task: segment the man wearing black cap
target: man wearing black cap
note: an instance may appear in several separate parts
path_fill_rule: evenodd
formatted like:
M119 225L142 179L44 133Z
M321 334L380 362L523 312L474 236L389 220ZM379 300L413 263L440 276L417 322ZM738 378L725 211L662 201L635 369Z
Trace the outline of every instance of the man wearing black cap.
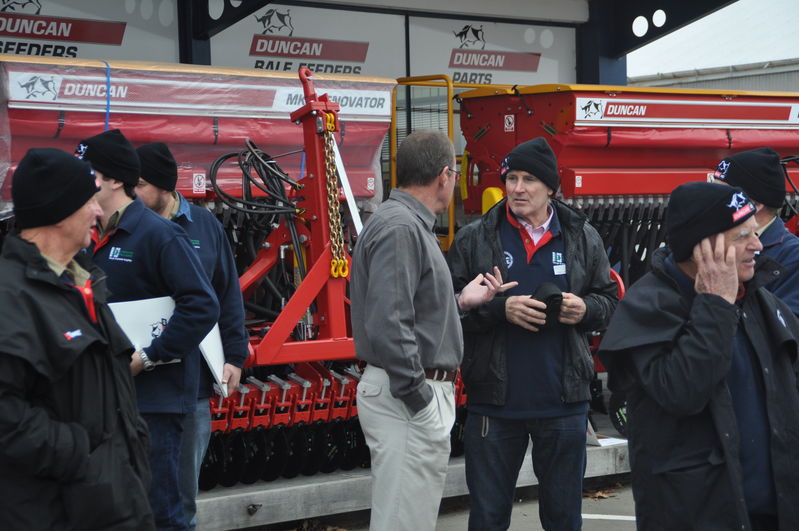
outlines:
M185 231L151 211L135 195L134 190L139 179L140 167L136 151L119 130L111 130L81 141L76 151L78 156L92 164L101 182L97 198L102 210L100 225L90 249L95 261L107 274L112 303L169 296L174 300L175 308L162 332L146 348L133 353L130 369L134 372L139 409L151 430L150 465L155 479L150 486L149 497L158 529L186 529L178 479L182 422L185 415L195 411L200 374L201 355L197 346L218 320L219 304Z
M18 233L6 238L0 259L0 463L0 528L7 530L56 529L108 529L143 530L155 528L147 497L150 472L147 460L147 430L135 406L135 390L129 367L132 347L105 304L107 290L104 273L79 251L90 243L92 229L101 210L95 198L97 180L89 164L57 149L30 149L13 174L12 195Z
M657 250L652 258L652 270L634 284L622 300L603 339L599 355L609 372L609 388L627 396L628 432L637 525L641 530L700 529L790 530L799 528L799 395L797 383L799 323L789 307L764 288L780 265L766 257L755 258L763 246L756 235L755 207L741 188L697 181L678 186L670 196L666 219L668 247Z
M533 440L533 467L539 482L540 519L545 529L574 530L581 528L582 481L586 460L587 410L594 367L585 335L606 325L617 303L617 287L611 280L608 259L601 239L585 217L552 197L560 186L556 157L543 137L517 145L504 160L500 172L508 195L481 218L460 230L447 255L456 291L478 272L489 270L490 264L501 263L502 277L519 284L486 305L474 308L462 319L465 348L462 372L469 407L464 434L467 484L470 494L469 530L508 529L516 481L529 441Z
M779 215L786 196L786 181L783 168L778 154L770 148L766 147L737 153L722 160L713 175L714 181L740 187L744 190L751 199L757 210L755 217L758 227L757 232L763 246L762 253L778 262L782 267L782 272L766 287L791 307L794 314L799 315L799 239L788 231Z
M141 166L141 177L136 187L136 193L146 206L163 217L174 221L186 231L197 253L219 301L220 307L219 325L225 356L222 380L231 394L238 387L242 367L248 356L248 335L244 326L244 313L243 302L233 255L222 225L207 209L191 204L176 190L177 178L177 164L167 145L160 141L138 147L137 152ZM210 437L210 416L209 399L212 394L212 378L207 365L203 363L196 411L185 416L181 452L180 481L185 515L190 529L195 529L196 499L200 469Z

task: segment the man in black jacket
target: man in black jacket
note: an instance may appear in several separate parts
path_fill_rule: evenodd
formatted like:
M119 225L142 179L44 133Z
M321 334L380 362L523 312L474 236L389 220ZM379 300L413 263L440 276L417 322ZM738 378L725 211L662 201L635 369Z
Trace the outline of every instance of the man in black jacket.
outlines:
M756 234L755 206L740 188L702 182L681 185L672 192L667 213L668 246L653 255L652 270L632 286L614 315L599 352L609 372L609 388L626 394L631 467L638 528L645 530L701 530L712 529L793 530L799 528L799 396L797 389L797 343L799 323L788 306L763 287L781 274L780 265L766 257L755 258L763 246Z
M540 517L545 530L575 530L581 527L582 478L585 470L587 414L593 370L586 334L605 327L617 302L617 286L611 281L608 259L601 239L584 216L551 198L560 185L555 155L542 137L518 145L505 159L500 170L508 196L481 218L460 230L447 256L457 292L478 273L490 271L494 263L501 263L501 277L519 284L488 304L471 309L462 319L465 346L462 373L469 405L464 435L467 482L470 494L469 529L480 531L509 528L514 489L529 440L533 441L533 466L540 485Z
M147 497L150 474L147 458L147 429L136 408L136 396L130 369L131 345L107 309L105 275L78 251L90 243L91 231L101 211L95 197L98 187L90 165L58 149L31 149L21 161L13 176L12 195L19 234L9 236L4 243L0 265L0 449L0 528L7 530L53 530L72 529L145 530L155 528Z

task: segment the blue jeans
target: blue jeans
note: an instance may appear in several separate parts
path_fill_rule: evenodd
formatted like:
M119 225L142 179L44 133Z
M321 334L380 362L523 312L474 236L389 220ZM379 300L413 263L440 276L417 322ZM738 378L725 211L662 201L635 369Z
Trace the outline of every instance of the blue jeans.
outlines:
M158 530L170 530L183 531L187 529L178 482L178 470L180 459L181 434L183 430L182 423L184 415L180 414L163 414L143 413L142 416L147 423L150 433L150 464L152 475L152 479L148 496Z
M516 481L531 438L533 443L532 456L533 469L539 483L539 515L543 528L548 531L571 531L581 529L582 482L585 471L587 414L553 418L509 420L469 413L464 427L465 461L465 472L470 495L470 511L468 529L478 531L505 530L509 528Z
M209 401L208 397L197 401L195 412L187 414L183 420L183 434L181 444L181 452L179 476L179 482L183 505L183 510L189 529L193 531L196 527L196 498L198 491L198 480L205 453L209 443L211 432L211 419Z

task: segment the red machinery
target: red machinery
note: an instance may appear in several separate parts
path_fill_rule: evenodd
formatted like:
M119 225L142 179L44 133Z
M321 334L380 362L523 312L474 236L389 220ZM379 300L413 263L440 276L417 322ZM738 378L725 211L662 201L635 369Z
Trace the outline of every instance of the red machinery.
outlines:
M205 203L216 213L228 232L241 276L252 349L247 378L231 397L211 399L213 436L200 481L206 487L351 468L368 465L368 451L356 420L355 389L359 375L348 325L348 227L341 222L338 172L334 152L338 147L356 203L380 201L379 155L389 126L392 79L323 76L314 79L306 68L297 75L190 66L19 58L2 56L4 105L0 123L0 159L7 164L0 172L0 198L9 199L10 173L29 147L50 146L71 152L80 140L108 128L119 128L135 145L160 140L168 143L179 163L178 190L191 199ZM316 95L314 81L326 94Z
M24 58L0 55L4 101L0 123L0 199L9 199L8 176L28 147L50 146L72 151L79 140L107 128L120 128L136 145L157 140L168 142L179 163L178 189L189 198L208 204L228 231L240 272L253 351L246 377L234 395L211 399L213 436L201 479L204 488L366 466L369 458L356 418L355 388L359 374L350 335L346 288L351 224L341 217L337 170L331 155L334 142L339 148L357 203L380 202L380 152L389 124L392 79L300 75L276 73L191 66ZM464 204L467 213L479 213L481 192L497 184L500 159L517 143L536 136L546 136L558 156L565 200L587 213L611 250L611 259L628 282L641 272L650 253L662 240L661 225L665 196L681 181L705 178L721 157L735 151L768 144L784 154L799 152L799 94L732 93L551 85L534 87L477 89L460 95L461 123L469 155ZM462 421L463 407L453 435L453 453L461 451L458 429ZM463 406L466 394L458 381L458 405Z
M664 213L668 194L680 183L711 178L718 162L731 153L769 145L786 158L799 152L799 93L780 93L567 85L540 85L508 88L496 87L472 90L458 95L461 105L461 125L469 157L464 186L464 208L467 213L479 213L483 192L489 187L502 187L498 171L503 157L517 144L538 136L545 137L557 155L563 200L585 213L605 241L612 267L618 271L620 292L644 273L652 252L664 242ZM608 406L613 424L623 434L626 423L626 404L622 396L613 395ZM783 215L786 219L796 214L797 191L786 183L786 187L791 193ZM601 398L601 382L597 379L592 387L592 396ZM799 168L789 169L792 182L799 176ZM592 400L594 410L604 410L604 403ZM598 336L594 336L594 347L598 346ZM597 360L597 371L604 370Z
M617 266L625 282L629 284L644 272L648 255L663 242L662 222L666 196L679 184L693 180L706 180L723 157L735 152L765 146L772 147L784 156L799 153L799 93L665 89L621 86L539 85L525 87L476 89L460 94L462 129L469 157L464 206L467 213L479 212L482 191L488 186L500 186L499 166L504 156L518 143L541 135L548 140L558 158L563 199L586 213L610 249L611 265ZM791 169L794 182L799 175L799 169Z

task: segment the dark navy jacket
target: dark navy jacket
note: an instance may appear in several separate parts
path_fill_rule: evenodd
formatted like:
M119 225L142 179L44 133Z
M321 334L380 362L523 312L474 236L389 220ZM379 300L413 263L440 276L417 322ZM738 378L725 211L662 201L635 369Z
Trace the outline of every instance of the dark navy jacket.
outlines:
M771 225L759 236L763 247L762 254L778 262L782 267L783 272L776 280L769 283L766 287L790 307L794 314L799 316L799 238L789 232L781 219L777 217Z
M551 418L586 412L587 402L564 403L562 385L563 361L567 326L557 323L534 332L508 322L505 327L505 353L508 379L506 401L502 406L476 403L470 403L469 412L500 418L515 419ZM547 232L536 245L508 208L505 218L500 216L499 236L509 273L505 281L519 281L518 285L505 292L505 296L523 295L530 296L544 283L553 283L562 292L569 291L564 243L557 211L553 213Z
M687 293L666 269L667 247L653 253L651 271L635 282L620 303L602 340L599 355L609 374L608 388L626 395L630 460L638 530L750 530L741 456L741 437L747 437L753 426L740 424L728 384L737 330L742 328L757 358L752 365L763 388L770 435L769 446L780 531L799 529L799 399L797 388L799 322L787 306L762 286L774 279L777 264L766 257L759 258L755 277L747 284L740 308L715 295Z
M560 224L564 245L564 262L569 268L567 279L570 292L583 298L586 305L586 315L578 325L567 326L562 374L563 404L584 402L590 399L590 383L594 375L592 358L588 347L587 332L604 329L618 302L616 283L611 280L609 263L602 239L583 214L557 200L551 200ZM505 346L507 321L505 313L506 294L500 294L490 302L472 309L461 320L464 333L464 356L461 370L466 387L469 406L476 404L505 405L507 397L508 371ZM491 271L494 265L498 266L503 278L508 278L509 272L498 233L501 219L506 218L506 198L479 219L460 229L447 255L455 290L459 291L480 272Z
M198 258L185 232L178 226L146 208L138 197L126 209L116 230L99 242L93 243L89 249L93 254L95 263L108 274L109 302L116 302L170 296L175 300L175 310L163 332L144 351L154 361L181 359L180 363L160 365L151 371L141 373L135 378L139 409L143 413L188 413L196 409L201 356L198 345L217 321L219 314L219 305Z
M244 319L244 307L236 268L232 252L222 225L207 209L189 203L182 195L178 194L180 202L178 212L172 219L186 231L192 244L199 255L202 266L210 281L220 305L219 327L225 355L225 362L241 368L248 357L248 335L243 323ZM206 365L202 363L199 397L204 398L211 396L211 375Z

